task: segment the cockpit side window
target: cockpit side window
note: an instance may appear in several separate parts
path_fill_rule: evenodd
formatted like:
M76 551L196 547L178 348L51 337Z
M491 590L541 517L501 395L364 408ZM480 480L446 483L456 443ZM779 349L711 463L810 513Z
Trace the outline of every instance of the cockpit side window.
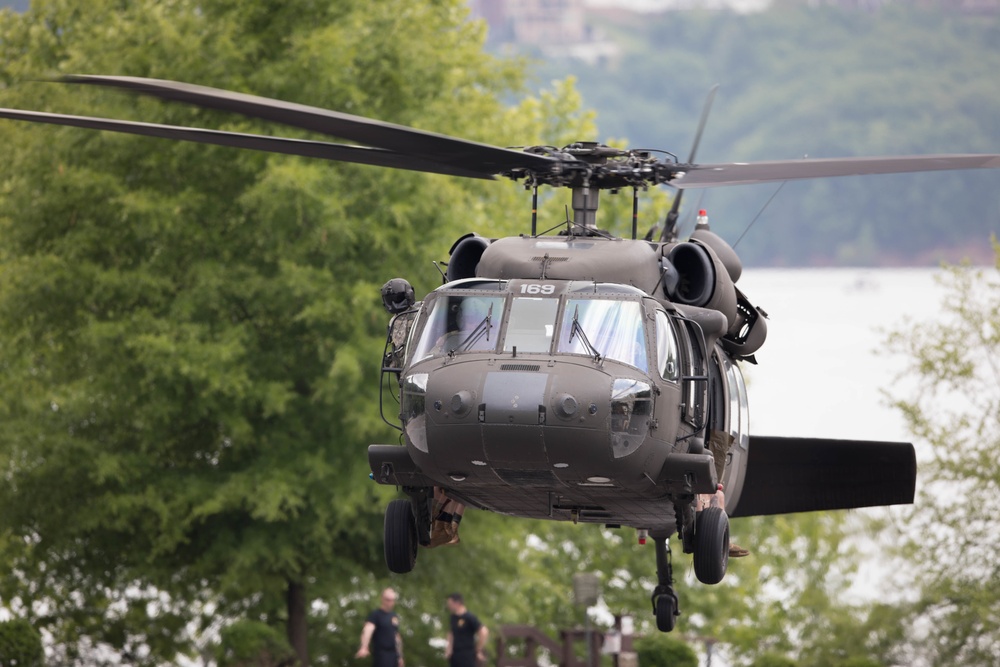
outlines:
M616 360L636 367L648 373L648 366L642 309L638 301L595 299L567 299L563 313L557 351L563 353L591 355L595 352L606 358Z
M504 352L512 352L516 346L518 353L548 353L551 348L559 302L556 298L515 297L512 302L510 313L504 338Z
M495 350L497 344L499 327L503 315L504 297L441 293L434 299L412 358L416 362L432 357L457 353Z
M657 358L658 367L661 377L667 380L676 382L679 378L679 357L676 336L665 312L656 311L656 336Z

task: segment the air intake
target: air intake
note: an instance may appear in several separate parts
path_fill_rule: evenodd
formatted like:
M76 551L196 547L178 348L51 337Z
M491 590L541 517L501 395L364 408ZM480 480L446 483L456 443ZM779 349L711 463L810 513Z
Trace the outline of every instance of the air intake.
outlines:
M540 370L540 365L536 364L505 363L501 365L500 370L503 371L509 371L536 372Z
M509 484L517 486L548 486L556 483L556 478L549 470L522 470L496 469L495 472L501 479Z

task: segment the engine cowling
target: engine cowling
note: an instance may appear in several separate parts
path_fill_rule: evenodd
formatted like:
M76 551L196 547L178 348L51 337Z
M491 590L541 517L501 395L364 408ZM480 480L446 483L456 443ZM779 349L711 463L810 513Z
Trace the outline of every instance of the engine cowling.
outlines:
M491 241L475 233L469 233L457 240L450 249L450 258L445 278L449 282L461 279L477 277L476 270L481 258Z
M731 332L737 321L737 303L736 288L728 270L711 247L697 240L673 244L666 253L666 258L676 271L678 279L673 289L667 289L668 298L677 303L716 310L727 317L727 329Z
M743 269L741 261L733 248L721 237L709 229L707 223L699 226L691 233L690 240L698 242L712 249L719 260L725 268L734 285L740 279Z

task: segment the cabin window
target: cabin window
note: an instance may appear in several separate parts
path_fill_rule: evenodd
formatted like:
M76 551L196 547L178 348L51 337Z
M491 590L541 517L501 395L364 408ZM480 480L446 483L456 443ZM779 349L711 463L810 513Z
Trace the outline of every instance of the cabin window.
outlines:
M551 347L559 301L553 298L515 297L512 302L504 343L504 352L512 352L515 347L518 353L548 353Z
M676 336L665 312L656 311L656 336L657 358L658 367L661 377L670 381L677 381L679 377L679 357Z
M504 298L494 296L442 294L433 301L413 357L414 362L433 357L469 352L493 351L497 344L499 325L503 314Z
M646 344L641 306L638 301L629 301L594 299L568 299L563 313L557 352L586 355L599 354L604 357L637 367L644 372L648 372Z

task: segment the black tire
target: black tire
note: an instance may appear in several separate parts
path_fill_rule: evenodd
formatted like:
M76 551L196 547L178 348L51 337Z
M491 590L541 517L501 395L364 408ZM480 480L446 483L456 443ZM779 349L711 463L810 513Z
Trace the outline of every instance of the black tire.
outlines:
M678 602L675 594L669 593L658 596L656 600L656 607L655 612L657 629L662 632L671 632L674 628L676 624Z
M728 564L730 540L728 515L720 508L716 507L710 507L699 513L696 525L694 556L694 567L697 578L702 583L711 585L718 584L725 576Z
M405 499L397 499L390 502L385 512L384 531L384 551L386 564L391 572L403 574L412 571L416 560L418 547L416 525L413 513L411 502Z

